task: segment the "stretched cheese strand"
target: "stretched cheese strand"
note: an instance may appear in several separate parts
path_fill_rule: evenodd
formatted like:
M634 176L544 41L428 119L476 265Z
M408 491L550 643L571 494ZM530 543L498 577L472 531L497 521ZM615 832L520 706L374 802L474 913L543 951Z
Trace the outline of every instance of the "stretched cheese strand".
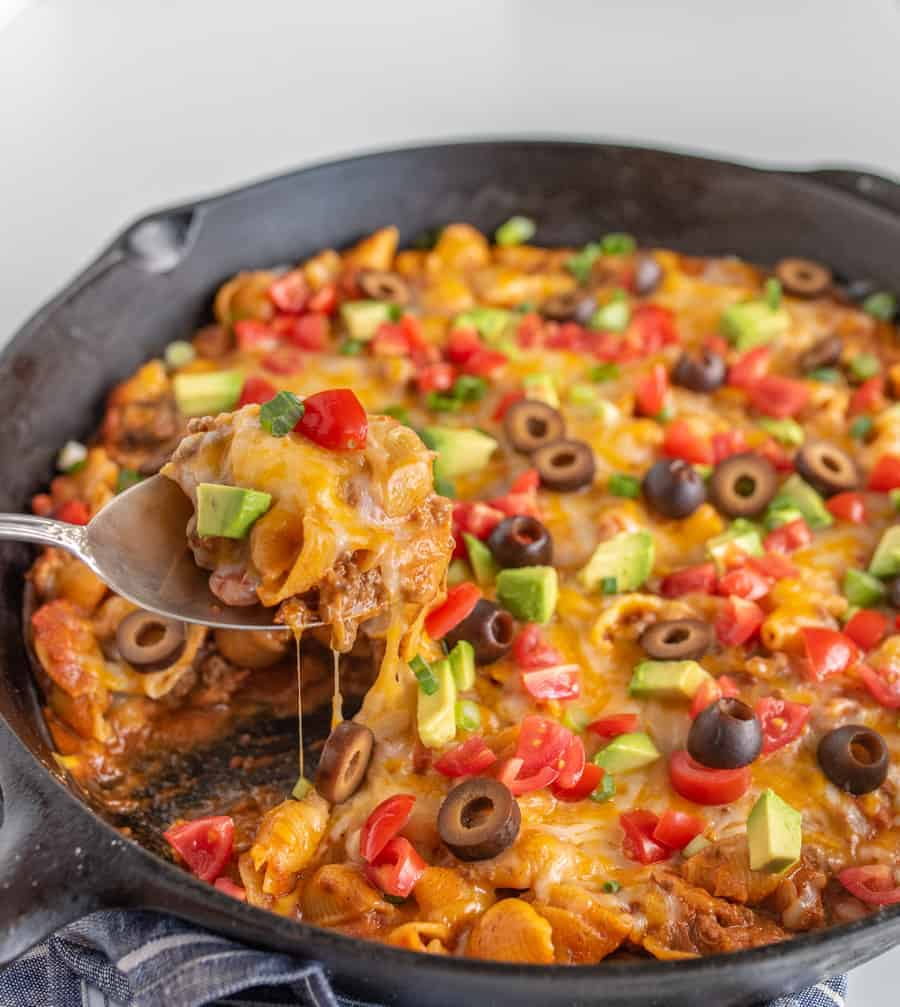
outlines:
M333 661L333 689L332 708L331 729L333 730L343 721L342 704L342 695L340 689L340 677L339 654L337 650L332 649Z

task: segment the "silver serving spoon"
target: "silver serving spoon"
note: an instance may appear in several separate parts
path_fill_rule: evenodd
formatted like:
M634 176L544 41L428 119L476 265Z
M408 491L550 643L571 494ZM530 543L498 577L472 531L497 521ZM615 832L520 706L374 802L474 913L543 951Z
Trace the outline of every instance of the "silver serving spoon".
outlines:
M182 621L232 629L287 629L273 621L276 609L261 606L227 607L208 590L209 571L198 568L187 544L186 528L193 511L192 503L173 480L157 475L141 482L116 496L84 526L31 515L0 514L0 538L63 548L85 563L111 590L148 611Z

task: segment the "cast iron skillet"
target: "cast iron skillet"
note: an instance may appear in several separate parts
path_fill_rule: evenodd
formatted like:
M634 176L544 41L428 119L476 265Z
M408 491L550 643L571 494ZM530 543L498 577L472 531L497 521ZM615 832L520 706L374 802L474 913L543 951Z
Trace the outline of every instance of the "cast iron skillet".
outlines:
M130 227L22 329L0 357L0 510L25 510L30 494L49 477L55 452L67 438L84 437L96 426L107 389L174 338L183 338L208 315L212 293L222 280L242 268L296 261L323 246L342 246L386 223L400 224L403 242L432 226L463 218L489 231L515 211L538 218L542 244L579 244L611 230L634 232L641 241L699 253L732 253L764 263L792 253L822 259L842 274L900 291L900 185L868 174L841 170L799 172L767 171L660 151L583 142L466 142L380 153L313 167L221 196L153 214ZM589 967L526 967L417 955L289 921L231 900L118 833L78 796L51 758L25 653L20 620L23 572L30 558L28 549L6 544L0 549L0 787L6 805L0 815L0 963L13 958L63 924L99 907L132 906L165 910L235 938L322 961L341 990L402 1005L493 1004L503 999L528 1007L597 1003L640 1005L739 1005L786 992L861 963L900 942L900 908L778 945L737 954L678 963L612 963Z

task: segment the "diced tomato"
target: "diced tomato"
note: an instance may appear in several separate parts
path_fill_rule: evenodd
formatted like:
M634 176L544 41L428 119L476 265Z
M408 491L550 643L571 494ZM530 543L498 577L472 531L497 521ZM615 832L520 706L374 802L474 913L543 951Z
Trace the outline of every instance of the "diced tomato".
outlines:
M33 513L39 516L49 516L53 510L53 505L52 496L47 493L40 493L34 495L31 500L31 508Z
M434 363L420 369L416 377L417 388L423 395L433 391L440 392L449 390L453 385L457 375L456 367L449 363Z
M443 754L434 764L434 768L447 777L454 778L471 775L477 775L481 773L497 761L497 757L480 736L474 736Z
M541 701L551 700L567 700L577 698L581 693L580 678L580 667L576 664L563 664L546 668L527 671L523 671L521 676L523 687L534 699Z
M603 362L625 362L640 358L640 352L633 348L630 350L623 346L622 338L616 333L608 331L594 331L586 334L589 350L592 355Z
M764 549L770 554L781 554L788 553L808 545L813 541L812 531L802 517L795 520L784 524L769 533L764 540Z
M304 368L304 354L294 347L286 346L279 346L261 360L261 366L270 373L281 375L295 374Z
M329 450L360 450L365 446L368 427L366 412L354 393L348 389L334 389L316 393L304 399L304 413L294 429L318 445Z
M680 850L684 849L693 839L704 831L706 823L702 818L683 811L668 809L661 815L651 837L658 843L671 849Z
M276 348L279 343L278 334L266 323L253 319L243 319L233 324L238 349L244 352L261 351L270 351Z
M887 453L879 458L870 474L868 488L875 491L886 492L900 487L900 454Z
M306 304L309 297L309 290L302 269L296 269L287 272L274 281L268 289L268 297L279 310L286 313L298 313L302 311Z
M415 795L405 794L396 794L382 801L369 815L360 832L360 854L366 862L373 863L386 846L405 826L409 820L416 800Z
M216 880L224 869L232 853L234 833L234 822L230 816L212 816L198 819L171 827L163 833L164 837L184 861L191 872L200 879L210 883Z
M748 566L744 566L735 569L720 577L718 584L719 593L728 596L736 596L752 601L765 597L769 592L771 585L770 579Z
M885 406L884 390L885 386L884 376L877 375L863 382L853 393L848 405L848 416L854 416L861 413L875 413Z
M710 769L698 763L685 751L677 751L670 756L669 767L670 778L674 788L679 795L695 803L705 805L717 805L728 804L740 798L749 788L751 780L751 769L749 765L736 769Z
M887 616L875 610L863 609L854 614L844 627L844 633L864 651L872 650L879 644L887 634L889 623Z
M676 571L666 576L663 580L660 587L661 594L665 597L670 598L692 593L715 594L717 579L716 569L713 563L707 563Z
M773 438L769 438L762 444L756 448L754 452L769 461L778 472L791 472L794 468L794 464L793 457L780 445Z
M765 614L756 603L731 595L716 619L715 626L717 637L724 646L738 646L747 642L757 633L765 618Z
M816 681L821 681L832 675L841 673L860 660L860 652L853 640L841 632L823 627L802 627L800 631L808 663L807 676Z
M739 429L734 429L714 434L712 440L713 462L717 464L733 455L743 453L748 450L745 433Z
M544 341L547 348L568 350L574 352L583 352L589 349L594 335L575 322L566 322L561 324L549 323L544 328Z
M664 346L676 344L680 341L673 312L666 308L653 304L642 304L634 308L629 327L629 335L633 329L639 340L639 346L644 356L655 353Z
M416 884L425 872L427 865L412 845L406 838L397 836L388 842L376 860L366 864L365 871L368 880L383 893L398 898L405 898L409 896Z
M578 784L586 765L586 755L582 739L578 736L570 734L570 741L558 765L559 773L557 781L562 790L569 790Z
M310 296L307 305L308 310L332 316L337 308L337 289L335 284L326 284L315 293Z
M79 499L71 499L61 504L54 512L54 517L58 520L68 523L78 525L85 525L89 523L90 519L90 512L86 503Z
M711 464L714 460L714 453L712 445L708 439L696 433L688 420L684 419L676 419L667 426L661 452L668 457L682 459L693 464Z
M841 493L831 497L826 502L826 507L834 517L852 524L865 524L867 519L865 501L862 493L850 491Z
M638 732L640 720L637 714L625 713L601 718L588 724L586 730L603 738L613 738L626 733Z
M808 720L810 711L810 706L770 696L759 699L755 706L755 711L761 725L763 735L762 754L768 754L788 744L801 735Z
M538 313L530 313L523 316L518 325L516 333L517 343L523 348L533 348L541 345L544 321Z
M692 719L714 702L722 698L731 698L738 697L740 693L736 683L728 675L723 675L716 679L707 679L703 681L694 696L689 714Z
M478 333L474 328L459 328L451 331L446 344L446 355L451 362L458 365L465 363L473 354L482 348L482 343Z
M504 512L485 503L466 501L462 502L454 502L452 513L452 532L455 544L454 555L465 558L467 554L463 533L468 533L480 540L486 539L492 530L505 516Z
M537 469L532 468L524 471L514 480L510 488L510 494L516 494L532 493L536 492L540 484L540 475Z
M429 613L425 620L425 628L433 640L439 640L468 616L482 597L482 592L476 585L469 582L463 582L450 589L444 602Z
M251 376L245 380L238 403L239 408L251 403L262 404L274 398L277 393L278 389L263 377Z
M371 352L376 357L398 357L407 356L410 351L410 347L407 335L402 325L398 323L384 322L378 328L370 343Z
M746 566L750 569L774 583L782 579L798 577L799 572L795 565L781 553L775 552L768 552L761 556L749 556L746 561Z
M225 876L217 878L213 886L220 891L240 901L246 901L246 890Z
M551 786L557 779L559 775L558 767L548 765L540 768L527 777L522 775L523 758L511 757L500 764L497 773L498 780L506 786L515 797Z
M508 358L505 354L499 351L485 348L473 352L461 366L463 372L470 375L487 377L506 365Z
M557 722L538 715L529 715L522 720L515 756L523 761L521 772L523 776L530 776L546 766L552 767L557 776L559 772L559 763L571 743L573 736L571 732Z
M525 493L515 493L511 492L502 497L492 499L486 502L492 508L499 510L506 516L524 515L538 517L540 516L535 491L530 491Z
M581 775L573 786L568 788L562 787L559 780L552 784L551 789L554 796L559 800L566 802L576 802L587 798L601 784L605 770L591 762L587 762Z
M747 390L754 385L767 374L771 358L771 350L765 346L760 346L745 353L729 368L727 384L731 386Z
M726 340L721 336L714 334L709 336L704 340L703 347L708 350L724 358L728 355L730 348Z
M323 313L309 313L291 320L291 325L284 334L289 342L300 349L312 351L322 351L327 347L329 335L329 318Z
M513 642L513 657L520 668L526 671L530 670L550 668L561 663L563 659L561 653L554 647L547 642L540 627L535 624L526 624Z
M873 905L890 905L900 903L900 888L893 868L886 864L874 864L864 866L847 868L838 873L838 880L848 891L863 902Z
M655 863L669 858L672 851L654 839L653 834L659 823L659 818L650 811L638 809L620 815L619 822L625 834L623 850L628 859L644 864Z
M809 387L803 382L775 375L767 375L757 380L748 390L750 403L759 413L776 418L785 418L793 416L805 406L809 397Z
M523 391L512 391L503 395L499 401L492 415L492 419L499 422L504 418L508 410L515 402L523 400L525 396Z
M662 364L655 364L649 372L638 379L635 385L635 402L638 413L648 417L654 417L660 413L664 406L669 387L668 373Z
M892 668L880 667L877 671L865 664L860 664L857 669L868 691L878 703L888 709L895 710L900 708L900 672Z

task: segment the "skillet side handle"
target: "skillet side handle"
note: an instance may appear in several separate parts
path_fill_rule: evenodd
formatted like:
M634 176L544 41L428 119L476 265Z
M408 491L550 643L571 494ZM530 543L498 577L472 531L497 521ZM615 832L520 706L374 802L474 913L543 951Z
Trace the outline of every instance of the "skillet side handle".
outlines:
M0 792L2 796L2 817L0 821L0 968L64 925L114 901L113 887L122 850L110 849L111 842L100 835L90 811L40 767L0 715Z
M821 169L808 172L809 176L833 188L839 189L899 216L900 216L900 182L864 171L841 169Z

